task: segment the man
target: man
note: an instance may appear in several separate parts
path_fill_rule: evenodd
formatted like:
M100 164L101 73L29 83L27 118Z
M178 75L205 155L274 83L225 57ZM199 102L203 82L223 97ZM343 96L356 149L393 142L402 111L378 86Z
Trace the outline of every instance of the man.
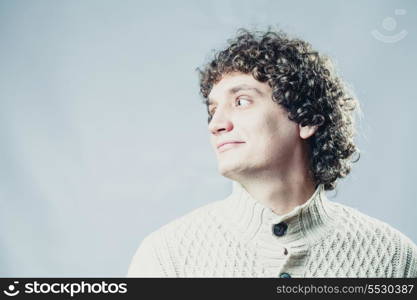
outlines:
M354 142L354 113L358 108L358 101L353 97L333 69L330 60L312 49L308 43L298 39L292 39L282 32L254 32L240 30L236 38L231 40L227 48L217 53L212 61L200 70L200 89L208 110L208 127L212 145L217 157L219 172L233 181L233 191L227 198L199 208L149 234L142 242L132 260L128 273L129 277L386 277L417 277L417 246L407 237L386 223L365 215L355 209L327 200L325 191L335 189L338 179L350 173L354 155L360 153Z

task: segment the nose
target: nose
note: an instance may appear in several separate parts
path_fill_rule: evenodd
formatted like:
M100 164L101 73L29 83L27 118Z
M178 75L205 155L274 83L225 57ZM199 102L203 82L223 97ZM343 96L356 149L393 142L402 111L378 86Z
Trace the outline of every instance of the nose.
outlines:
M208 127L209 130L211 134L215 135L219 134L223 131L227 132L232 130L233 128L233 124L230 119L227 116L219 114L217 110L213 117L210 121Z

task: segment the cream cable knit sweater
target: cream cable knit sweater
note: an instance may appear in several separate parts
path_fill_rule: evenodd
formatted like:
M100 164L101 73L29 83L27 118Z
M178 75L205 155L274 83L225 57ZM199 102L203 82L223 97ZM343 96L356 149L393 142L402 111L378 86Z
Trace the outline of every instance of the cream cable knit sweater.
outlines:
M145 237L132 259L127 276L132 277L364 277L417 277L417 246L406 236L387 224L344 205L330 201L326 197L323 185L319 185L308 201L282 216L277 215L270 209L251 197L240 183L233 181L233 192L224 200L213 202L197 209L169 223Z

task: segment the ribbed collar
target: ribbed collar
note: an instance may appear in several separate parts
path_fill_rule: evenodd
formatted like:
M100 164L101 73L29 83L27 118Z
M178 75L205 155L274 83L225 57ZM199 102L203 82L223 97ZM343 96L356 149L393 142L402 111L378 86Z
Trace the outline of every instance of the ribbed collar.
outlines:
M259 256L260 263L265 272L273 277L277 275L277 266L281 271L290 266L293 277L302 277L310 246L324 239L335 229L337 210L335 204L329 201L326 196L323 184L319 184L313 194L306 202L283 215L277 215L271 209L252 197L240 183L232 180L233 186L232 192L223 202L221 214L223 222L230 231L234 235L248 247L252 247ZM284 236L276 236L273 232L273 226L283 221L289 225Z
M233 181L233 190L229 197L224 200L223 212L221 212L228 228L241 240L255 247L265 259L266 266L273 266L274 262L279 263L280 258L276 258L278 253L282 252L284 248L289 251L292 257L296 257L297 264L300 264L299 268L300 276L303 270L302 267L302 261L311 245L319 241L324 238L334 230L335 216L335 212L334 204L327 199L323 185L319 184L311 197L304 203L296 207L291 211L283 215L278 215L266 206L252 197L240 183ZM285 235L279 237L273 234L273 225L283 222L289 224Z

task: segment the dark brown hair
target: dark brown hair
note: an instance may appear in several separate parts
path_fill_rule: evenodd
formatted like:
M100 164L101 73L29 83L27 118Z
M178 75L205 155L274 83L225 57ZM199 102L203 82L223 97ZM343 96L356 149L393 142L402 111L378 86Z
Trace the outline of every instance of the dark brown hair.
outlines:
M253 75L256 80L267 83L272 89L272 100L286 109L290 120L302 125L318 125L317 131L308 140L310 147L310 170L316 184L324 184L325 190L333 190L336 186L336 179L344 177L350 173L353 162L359 161L360 152L353 140L355 133L353 112L359 107L358 101L351 93L334 69L330 58L313 50L310 44L300 39L290 38L283 31L251 31L244 29L239 29L236 37L228 41L228 45L226 49L216 52L213 59L203 67L198 69L200 77L200 91L208 110L208 96L214 84L218 82L225 73L240 72ZM355 152L358 156L356 160L350 160ZM208 122L212 119L209 113Z

